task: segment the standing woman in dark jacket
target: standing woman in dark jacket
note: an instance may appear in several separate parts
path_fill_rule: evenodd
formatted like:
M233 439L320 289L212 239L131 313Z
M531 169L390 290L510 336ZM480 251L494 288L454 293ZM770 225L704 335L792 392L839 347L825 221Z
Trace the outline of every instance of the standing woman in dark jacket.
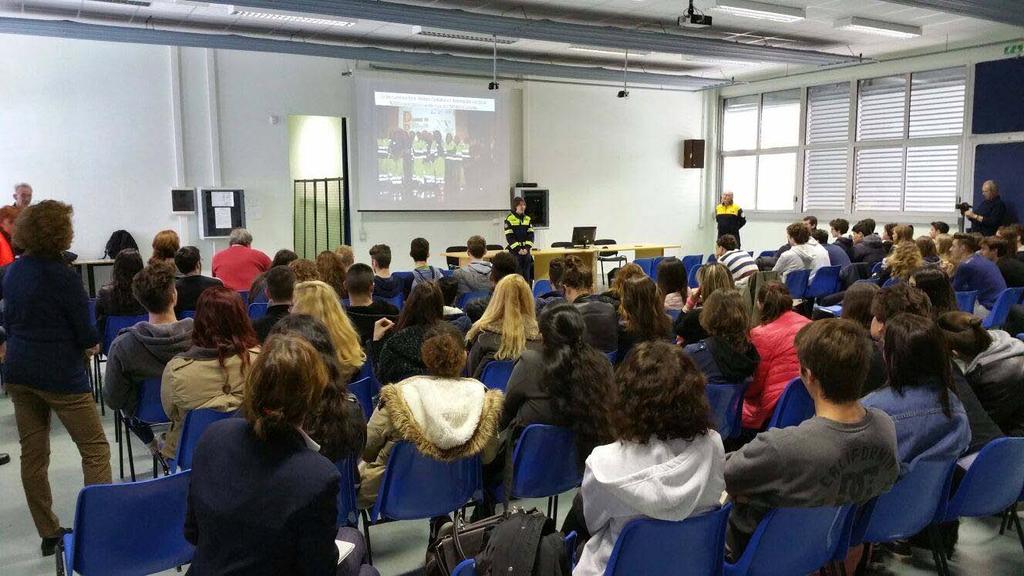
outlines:
M85 485L111 483L110 450L92 394L86 367L88 357L98 351L99 335L89 320L88 299L79 276L62 262L62 252L70 248L73 235L71 206L50 199L25 208L18 219L14 240L26 253L10 266L4 280L5 315L4 324L8 339L3 374L14 408L21 446L21 478L29 508L42 543L43 556L52 555L63 531L52 509L52 498L48 479L50 412L55 412L80 451Z
M693 358L697 366L706 377L709 384L741 384L748 378L752 377L757 368L760 358L749 338L750 317L739 292L734 289L717 290L707 299L700 312L700 324L709 335L709 337L685 347L685 351Z
M419 284L411 291L409 299L404 305L397 323L383 317L375 323L371 351L377 380L383 385L399 382L409 377L428 373L420 352L426 333L433 327L444 319L443 311L444 303L442 294L435 283L428 282Z
M634 345L641 342L672 339L672 323L670 318L664 311L662 298L654 281L645 276L624 282L622 289L622 298L619 310L618 348L617 359L623 359Z
M96 309L96 323L99 336L102 342L105 334L107 320L109 316L145 316L147 312L134 296L131 287L134 276L143 269L144 264L138 251L129 249L121 250L116 256L112 268L112 277L109 283L100 288L97 296Z

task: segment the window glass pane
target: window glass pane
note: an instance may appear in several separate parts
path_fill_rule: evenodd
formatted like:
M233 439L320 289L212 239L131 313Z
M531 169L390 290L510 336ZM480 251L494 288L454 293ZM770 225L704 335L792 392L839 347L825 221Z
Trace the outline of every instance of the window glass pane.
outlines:
M741 97L724 100L722 151L743 150L751 150L756 148L757 140L757 111L758 95Z
M919 212L951 212L956 202L959 159L959 145L945 145L943 146L909 147L907 153L905 204L904 210Z
M780 154L764 154L759 157L758 165L757 210L793 210L796 173L796 165L797 157L796 153L782 153Z
M906 80L905 76L893 76L859 81L859 94L857 126L858 140L885 139L902 139L904 135Z
M741 207L749 208L754 207L756 168L756 156L749 156L723 157L722 191L732 191L734 195L734 202Z
M871 149L858 149L856 153L855 186L854 197L856 211L901 211L904 152L903 148L873 148Z
M965 104L966 67L953 68L916 73L912 75L909 136L912 138L961 135L963 128Z
M801 93L798 89L763 94L761 121L761 148L770 148L794 146L798 145L800 116L800 101Z
M831 142L844 142L849 140L849 126L850 82L841 83L818 86L808 88L807 133L806 137L807 143L812 144Z
M806 151L804 170L804 186L803 207L804 211L813 210L829 210L844 211L847 192L847 148L841 148L837 149L812 149Z

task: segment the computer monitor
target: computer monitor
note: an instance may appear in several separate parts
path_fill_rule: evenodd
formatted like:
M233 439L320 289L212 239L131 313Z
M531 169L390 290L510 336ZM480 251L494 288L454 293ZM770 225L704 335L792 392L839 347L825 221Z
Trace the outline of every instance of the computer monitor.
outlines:
M594 243L596 232L596 226L583 226L581 227L574 227L572 235L572 244L575 246L580 246L584 247L593 245Z

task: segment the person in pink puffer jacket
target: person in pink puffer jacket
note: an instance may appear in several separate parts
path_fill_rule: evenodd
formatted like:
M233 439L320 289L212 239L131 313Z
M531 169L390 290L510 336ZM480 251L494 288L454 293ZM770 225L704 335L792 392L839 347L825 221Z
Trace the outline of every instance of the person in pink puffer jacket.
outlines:
M793 301L784 284L777 282L771 282L762 286L757 293L757 303L761 316L761 325L751 329L750 338L761 359L751 384L744 395L742 426L747 429L760 430L770 418L776 403L790 380L800 375L800 366L794 343L797 332L811 321L792 310Z

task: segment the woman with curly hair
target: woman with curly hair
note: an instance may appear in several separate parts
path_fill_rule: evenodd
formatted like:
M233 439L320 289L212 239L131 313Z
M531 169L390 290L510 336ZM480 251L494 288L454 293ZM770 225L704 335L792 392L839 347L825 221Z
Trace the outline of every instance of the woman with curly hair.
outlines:
M72 206L47 199L24 209L18 218L14 238L16 244L25 250L25 254L8 267L4 280L4 326L7 332L7 353L3 368L4 383L12 401L21 447L21 479L29 509L42 542L41 551L44 556L54 554L56 544L64 532L53 510L49 480L50 442L51 412L55 412L80 452L85 485L111 483L110 449L93 397L84 359L98 351L100 338L89 317L88 298L78 275L62 261L62 252L70 248L73 236Z
M102 340L106 331L107 317L112 316L140 316L148 313L135 297L132 291L132 281L135 275L143 269L144 265L138 250L124 249L116 255L112 268L111 281L100 288L97 297L95 312L97 329Z
M890 255L883 260L883 270L881 276L883 283L893 278L906 283L913 274L924 266L924 261L920 250L913 241L903 241L894 245Z
M706 301L700 312L700 323L709 336L701 341L686 346L685 350L692 358L711 384L740 384L753 375L760 361L756 348L751 344L749 336L750 317L739 292L734 289L716 290Z
M340 299L345 299L349 297L345 286L346 270L341 261L340 257L333 252L325 250L318 254L315 261L315 264L320 280L326 283L333 288Z
M517 274L512 274L501 279L498 283L483 315L470 329L466 337L470 350L468 368L470 374L477 378L481 377L484 367L492 360L516 361L527 348L540 349L540 334L536 319L536 312L532 291L523 277Z
M173 264L175 255L180 248L180 240L178 234L172 230L164 230L157 233L152 242L152 254L147 263L152 264L159 261L166 261Z
M570 514L577 518L585 512L585 529L590 535L573 572L574 576L603 576L619 533L629 521L639 518L679 521L717 509L724 488L724 450L721 436L714 430L705 390L705 379L688 355L677 346L664 342L646 342L638 345L618 369L610 400L614 442L595 448L587 461L581 490Z

